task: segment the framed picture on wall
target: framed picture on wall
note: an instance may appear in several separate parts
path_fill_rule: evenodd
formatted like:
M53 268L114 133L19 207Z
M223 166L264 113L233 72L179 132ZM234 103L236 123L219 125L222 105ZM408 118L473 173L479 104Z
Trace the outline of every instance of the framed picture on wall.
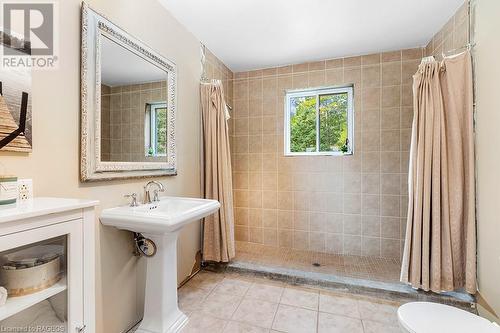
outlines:
M31 93L31 70L25 66L11 67L5 68L3 65L0 69L0 151L28 152L32 152L32 116ZM0 43L3 50L2 54L5 54L5 48L9 48L9 53L18 52L22 55L30 55L30 47L18 48L12 48L11 45L30 45L15 37L4 32L0 32Z

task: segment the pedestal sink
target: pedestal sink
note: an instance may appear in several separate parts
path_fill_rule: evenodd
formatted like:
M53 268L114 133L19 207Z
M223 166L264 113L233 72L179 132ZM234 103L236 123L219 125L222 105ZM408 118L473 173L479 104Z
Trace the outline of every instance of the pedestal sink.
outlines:
M144 317L136 333L167 333L180 331L187 321L187 316L180 311L177 304L177 242L178 234L182 227L189 223L200 219L217 211L220 206L219 201L193 198L171 197L162 197L160 201L135 207L126 206L107 209L103 210L100 219L102 224L140 233L154 241L157 247L156 255L147 259L147 268Z

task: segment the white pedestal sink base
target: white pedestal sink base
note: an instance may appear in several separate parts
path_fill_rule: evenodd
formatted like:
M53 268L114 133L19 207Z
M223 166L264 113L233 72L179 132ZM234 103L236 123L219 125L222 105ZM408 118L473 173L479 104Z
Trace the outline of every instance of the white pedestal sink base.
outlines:
M141 205L137 207L121 206L113 208L103 209L101 216L101 223L121 229L142 233L157 244L157 254L153 257L147 259L147 263L144 317L136 333L171 333L180 331L187 322L187 318L179 309L177 305L177 242L178 232L185 226L217 211L221 204L215 200L193 198L171 197L162 197L158 203Z
M146 285L145 296L144 317L136 333L173 333L178 332L184 327L188 320L187 316L179 310L177 300L177 244L178 232L159 235L149 234L144 234L144 236L153 240L157 247L157 252L155 256L147 259Z
M180 310L178 319L174 322L170 328L165 331L165 333L175 333L180 332L182 328L186 325L188 321L188 317L183 313ZM134 332L137 333L156 333L156 331L152 331L142 328L142 322L139 328Z

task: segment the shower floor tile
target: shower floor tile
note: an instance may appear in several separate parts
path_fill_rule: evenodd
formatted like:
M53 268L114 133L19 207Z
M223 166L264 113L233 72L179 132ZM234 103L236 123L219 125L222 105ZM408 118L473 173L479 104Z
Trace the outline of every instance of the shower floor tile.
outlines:
M233 262L243 262L274 267L298 270L308 272L320 273L345 277L391 283L399 283L401 263L399 259L381 258L345 255L323 253L285 248L279 248L256 244L241 242L236 242L236 257Z

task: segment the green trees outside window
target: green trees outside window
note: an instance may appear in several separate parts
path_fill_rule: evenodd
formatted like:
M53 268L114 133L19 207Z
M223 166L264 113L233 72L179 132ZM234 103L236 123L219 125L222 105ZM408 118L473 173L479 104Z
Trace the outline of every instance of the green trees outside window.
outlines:
M338 93L340 94L324 95L319 95L319 124L320 131L319 145L320 143L319 151L341 151L346 142L348 133L348 110L348 93Z
M308 97L296 97L291 99L291 111L292 113L290 117L290 134L291 138L290 143L290 150L293 152L312 152L316 151L316 98L312 96Z
M166 155L167 133L167 111L166 106L162 108L156 108L156 155Z
M146 149L146 156L165 156L167 152L167 118L168 112L166 102L146 104L146 117L145 121L149 124L147 133L145 133Z
M349 149L349 99L353 97L346 91L321 93L321 91L316 94L312 94L308 92L302 96L296 94L288 99L289 105L289 111L290 141L289 146L290 152L295 153L324 152L347 152Z

